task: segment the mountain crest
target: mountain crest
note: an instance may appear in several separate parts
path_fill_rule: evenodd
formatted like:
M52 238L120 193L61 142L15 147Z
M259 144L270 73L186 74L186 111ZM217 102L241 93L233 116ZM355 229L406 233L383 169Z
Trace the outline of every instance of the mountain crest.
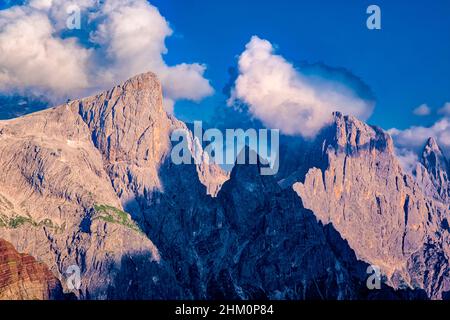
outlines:
M425 145L422 153L421 162L422 168L420 164L416 170L416 175L423 186L425 186L425 190L436 197L445 201L450 198L450 166L448 161L445 157L435 138L430 137Z
M422 155L422 164L428 169L442 169L448 172L448 160L446 159L442 150L438 144L435 138L430 137L427 142L423 150Z
M334 112L332 124L327 130L327 141L332 141L331 145L340 151L344 151L351 154L361 150L370 150L374 148L383 151L393 153L394 148L392 138L380 128L374 126L370 126L353 116L345 116L339 112Z
M425 144L425 149L428 149L436 151L441 151L439 146L435 138L431 137L427 140L426 146Z
M325 224L330 222L347 241L360 259L379 266L394 287L398 287L407 282L412 286L418 283L426 290L430 297L440 298L441 293L448 290L445 283L447 276L440 276L448 268L444 262L441 268L427 259L427 255L443 256L446 249L446 242L435 235L433 228L439 229L441 212L445 212L445 207L440 207L440 203L432 203L413 179L403 172L395 155L392 138L380 128L368 125L353 117L335 113L332 124L319 136L315 146L322 146L325 159L321 165L310 169L303 180L294 184L293 188L301 198L305 207L311 210ZM429 167L435 168L443 158L435 141L431 140L427 149ZM442 284L438 289L432 288L428 280L417 278L417 270L433 270L433 277L439 278ZM441 169L437 174L436 186L442 186L445 178ZM415 267L407 270L398 266L415 263ZM435 241L436 247L427 246L426 241ZM431 176L425 170L424 177ZM449 191L440 189L441 193Z
M162 86L154 73L143 73L132 78L108 91L103 92L98 95L80 100L74 102L81 116L92 132L93 142L105 158L112 163L122 161L138 161L146 159L148 163L153 163L169 148L168 134L170 122L163 108L162 97Z

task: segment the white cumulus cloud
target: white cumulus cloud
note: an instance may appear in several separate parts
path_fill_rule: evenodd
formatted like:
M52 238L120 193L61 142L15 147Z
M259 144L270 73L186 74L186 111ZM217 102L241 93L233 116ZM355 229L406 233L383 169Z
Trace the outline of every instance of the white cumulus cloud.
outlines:
M392 135L397 148L400 148L413 151L417 153L421 152L428 138L432 137L436 139L439 145L446 153L446 155L450 155L450 119L445 117L444 117L429 127L419 126L413 126L405 130L391 129L387 131Z
M419 161L418 154L415 152L411 150L403 148L396 148L395 151L398 160L399 160L400 164L405 171L411 174L416 167L416 166Z
M419 158L427 141L430 137L434 138L447 157L450 156L450 103L446 103L442 108L438 110L438 114L444 115L431 126L412 126L406 129L401 130L396 128L393 128L387 131L394 139L396 149L396 153L401 164L406 171L411 172L419 161Z
M268 127L280 129L284 133L290 135L301 135L305 137L312 137L331 120L332 112L338 111L355 116L365 121L371 115L374 105L374 101L361 98L352 88L338 81L304 74L281 56L274 53L274 48L269 41L253 36L250 42L246 45L246 50L239 56L239 74L229 102L230 106L236 101L241 101L248 105L250 113Z
M88 82L88 62L91 54L90 50L80 47L74 39L61 39L53 36L54 28L45 13L28 7L15 7L11 9L0 11L0 91L20 91L30 89L35 93L50 94L57 96L65 95L67 89L79 92L87 88Z
M195 63L183 63L171 66L165 63L164 56L167 52L165 41L173 32L169 24L156 8L144 0L107 0L103 1L91 0L66 1L46 0L31 0L22 5L0 11L0 92L30 92L34 94L46 96L54 102L60 102L64 99L88 95L107 88L141 72L152 71L159 76L163 84L167 104L170 108L176 100L183 99L198 101L214 92L209 82L204 76L206 65ZM81 9L82 29L77 32L69 31L65 22L73 12L73 7Z

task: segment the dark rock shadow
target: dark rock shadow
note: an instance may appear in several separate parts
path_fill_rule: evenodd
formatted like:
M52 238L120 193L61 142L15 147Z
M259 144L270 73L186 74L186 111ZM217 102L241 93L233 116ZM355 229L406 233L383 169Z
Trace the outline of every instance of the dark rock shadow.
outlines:
M108 297L115 299L189 299L264 300L268 299L301 300L371 300L426 299L425 293L420 290L395 290L383 284L380 290L369 290L366 285L368 264L357 260L355 253L332 225L323 226L311 211L304 208L299 197L292 189L281 189L273 176L259 176L259 165L237 165L215 199L206 195L206 188L200 183L195 165L174 165L169 157L161 167L159 174L162 182L162 192L154 192L140 195L133 204L133 208L139 203L139 212L132 212L135 220L159 249L164 267L154 264L146 264L146 255L124 259L118 268L114 283L108 290ZM157 277L161 285L155 284L152 277Z
M157 262L152 260L152 254L149 252L142 252L123 256L120 262L112 263L109 268L109 274L112 278L112 281L103 283L102 286L88 293L88 297L101 297L110 300L171 300L184 298L184 292L178 285L172 273L164 261Z
M447 292L443 292L442 295L442 299L446 301L450 301L450 291L445 291Z

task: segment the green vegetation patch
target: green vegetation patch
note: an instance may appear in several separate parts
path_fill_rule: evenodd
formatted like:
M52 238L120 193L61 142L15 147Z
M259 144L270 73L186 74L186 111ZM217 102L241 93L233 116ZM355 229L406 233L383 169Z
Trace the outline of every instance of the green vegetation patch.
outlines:
M131 219L129 214L117 208L107 205L94 205L94 207L96 214L92 220L99 219L111 223L120 224L133 230L142 233L138 225Z
M16 214L10 217L0 213L0 228L16 229L22 226L26 225L30 225L34 227L42 227L44 226L55 230L56 231L63 229L54 223L49 219L45 219L38 222L34 220L29 216L22 216Z

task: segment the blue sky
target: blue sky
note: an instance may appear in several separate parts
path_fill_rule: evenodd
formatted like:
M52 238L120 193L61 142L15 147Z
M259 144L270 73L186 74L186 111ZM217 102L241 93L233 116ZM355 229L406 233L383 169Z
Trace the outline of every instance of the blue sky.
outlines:
M199 104L191 102L178 102L175 109L178 116L188 120L210 117L214 105L224 103L225 98L220 92L229 79L227 68L236 66L238 57L253 34L265 39L277 46L277 53L296 65L305 62L321 62L333 67L344 67L360 78L371 88L377 99L376 108L369 122L387 129L394 127L405 128L414 125L430 125L436 121L437 115L421 117L412 114L413 109L424 103L437 111L450 97L450 0L418 1L361 1L357 0L339 1L324 0L316 1L269 0L251 1L234 0L222 1L196 0L155 0L151 3L157 7L175 32L166 42L169 51L165 59L168 64L183 62L201 62L207 65L206 78L210 79L216 91L215 97L205 99ZM366 26L366 8L371 4L380 5L382 16L382 30L368 30Z
M267 62L274 63L284 70L278 78L295 73L294 82L278 83L280 90L271 92L271 100L255 100L251 93L267 87L257 88L257 82L271 80L276 69L265 68L264 62L252 61L252 71L245 74L249 83L256 83L255 88L247 88L236 97L252 107L251 114L266 124L280 125L271 121L284 108L291 111L283 116L292 123L306 126L311 110L323 109L328 113L330 106L349 104L343 110L384 128L413 129L402 133L405 144L412 144L414 134L421 133L421 144L427 135L436 135L450 150L450 102L446 114L436 112L450 101L450 0L382 1L348 0L344 1L328 0L305 1L281 0L227 0L152 0L150 5L144 0L107 0L115 9L109 12L103 2L71 0L83 7L81 32L67 30L65 26L67 2L59 1L48 2L36 0L10 0L0 2L0 47L4 55L0 60L0 94L25 93L48 97L55 103L95 93L141 72L153 70L162 78L168 110L175 104L175 114L184 121L209 120L216 115L217 107L225 107L227 97L222 91L226 84L236 85L227 70L237 67L239 58L254 35L258 37L246 53L270 51ZM318 99L309 99L305 91L312 90L316 96L321 94L324 82L302 81L315 72L322 77L337 76L338 81L350 81L350 90L366 83L376 100L376 106L370 117L372 107L338 90L339 99L326 102L334 93L334 84L324 84L332 93ZM366 26L366 9L371 3L381 7L381 30L368 30ZM314 127L296 132L304 135L313 134L323 123L322 115L316 116ZM426 103L432 110L430 115L422 116L413 114L413 109ZM314 62L333 68L346 68L346 72L330 72L330 68L304 68ZM23 10L10 15L6 12L12 4L22 5ZM297 92L281 102L276 99L290 90ZM13 108L16 100L7 98L8 103ZM291 101L303 111L288 105ZM169 52L164 55L164 43ZM131 48L123 53L121 48ZM413 126L422 126L420 131Z

